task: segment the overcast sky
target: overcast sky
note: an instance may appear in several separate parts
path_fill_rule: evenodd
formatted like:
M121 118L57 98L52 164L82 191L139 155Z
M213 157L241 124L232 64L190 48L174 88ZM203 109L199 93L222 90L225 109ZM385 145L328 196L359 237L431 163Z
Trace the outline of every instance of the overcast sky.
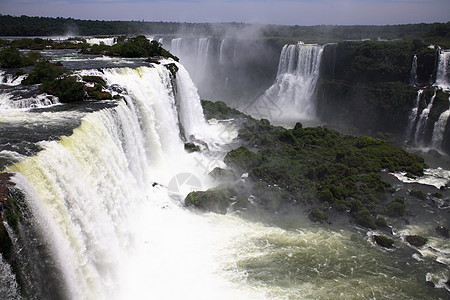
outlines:
M372 25L445 22L450 21L450 0L283 0L247 0L243 1L231 0L171 0L167 1L157 0L6 0L0 0L0 14L59 17L70 17L78 19L103 20L135 20L158 21L197 22L227 22L231 21L249 23L301 25L315 25L319 24L338 25L348 25L359 24Z

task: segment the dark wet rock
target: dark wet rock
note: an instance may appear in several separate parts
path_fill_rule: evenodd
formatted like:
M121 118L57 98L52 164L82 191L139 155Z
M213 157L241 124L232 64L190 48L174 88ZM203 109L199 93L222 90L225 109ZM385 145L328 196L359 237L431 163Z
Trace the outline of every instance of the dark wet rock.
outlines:
M184 149L188 152L190 153L195 152L196 152L200 151L200 147L197 145L193 143L185 143L184 145Z
M374 235L373 237L376 243L380 246L386 248L392 248L395 241L385 236L381 235Z
M424 245L428 242L428 239L424 237L417 235L409 235L407 236L406 237L406 241L410 244L417 247L420 247Z
M197 191L189 193L185 199L185 205L189 207L193 207L197 208L201 210L208 211L220 214L226 214L228 208L230 203L231 194L229 190L224 188L225 189L219 189L203 191Z
M436 232L437 232L444 237L449 238L450 238L450 233L449 228L442 226L439 226L435 227Z
M435 288L435 284L431 281L426 281L426 285L432 288Z

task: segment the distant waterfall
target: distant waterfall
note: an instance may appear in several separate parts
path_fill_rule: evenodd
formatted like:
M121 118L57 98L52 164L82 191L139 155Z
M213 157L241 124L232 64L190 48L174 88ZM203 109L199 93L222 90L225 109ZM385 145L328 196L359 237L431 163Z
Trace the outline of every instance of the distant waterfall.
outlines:
M181 55L182 48L181 50L181 48L182 38L174 38L176 39L172 39L171 44L171 50L174 55Z
M206 61L206 56L208 55L210 43L210 39L208 38L201 38L197 40L197 54L199 61Z
M417 55L414 55L411 68L410 75L410 85L415 85L417 81Z
M447 124L449 120L450 114L450 107L449 109L443 112L440 116L438 120L434 125L433 133L432 138L432 148L436 149L440 149L444 139L444 136ZM449 98L449 103L450 101L450 96Z
M437 91L435 88L434 94L431 98L429 103L425 109L421 112L419 119L417 122L415 131L415 135L414 139L416 144L418 144L422 134L427 124L429 114L432 108L434 100L436 96Z
M221 42L219 50L219 63L220 65L224 65L225 61L224 55L225 56L224 52L224 48L227 41L227 39L223 39Z
M319 75L319 69L323 50L323 46L315 45L308 45L299 43L295 45L285 45L282 50L280 58L276 81L263 95L272 101L281 111L280 115L276 118L281 120L286 119L314 119L315 115L315 91L316 85Z
M441 50L440 54L439 55L439 59L436 77L436 80L435 85L445 90L450 90L450 50Z
M423 90L421 89L419 90L418 90L414 106L410 113L409 117L408 118L408 125L406 135L406 140L409 140L410 136L412 132L413 127L418 115L418 113L420 102L423 92Z
M112 46L116 44L118 39L116 38L118 37L112 37L110 38L92 38L86 39L86 42L91 45L98 45L103 44L108 46Z

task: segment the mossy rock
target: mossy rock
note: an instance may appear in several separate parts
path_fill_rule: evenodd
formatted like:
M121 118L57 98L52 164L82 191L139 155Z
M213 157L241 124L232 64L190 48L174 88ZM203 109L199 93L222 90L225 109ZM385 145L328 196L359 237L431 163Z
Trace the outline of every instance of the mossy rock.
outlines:
M427 194L422 191L418 190L414 190L414 189L409 192L409 195L413 196L421 200L425 200L427 198Z
M310 213L308 216L310 220L314 222L318 222L322 223L327 221L329 217L327 213L326 213L320 209L317 208L310 212Z
M212 190L213 189L205 191L195 191L188 194L184 201L186 206L190 207L194 207L201 210L206 211L212 212L220 214L226 214L227 210L230 205L231 192L227 189L218 189Z
M374 235L373 237L375 242L380 246L386 248L392 248L394 244L394 240L391 239L383 235Z
M428 242L428 239L424 237L417 235L409 235L405 237L406 241L410 244L417 247L420 247L424 245Z
M231 151L225 156L224 161L229 167L235 168L239 170L248 171L253 168L257 166L261 163L261 155L253 152L247 148L242 146Z

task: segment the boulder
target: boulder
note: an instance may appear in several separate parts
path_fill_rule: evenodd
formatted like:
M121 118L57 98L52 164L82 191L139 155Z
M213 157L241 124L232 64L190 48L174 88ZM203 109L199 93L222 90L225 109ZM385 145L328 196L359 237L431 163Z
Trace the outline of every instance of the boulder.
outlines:
M231 193L226 189L219 189L211 190L213 189L205 191L195 191L188 194L184 201L186 206L190 207L194 207L204 211L214 212L220 214L226 214L228 208L230 204Z
M374 235L373 237L376 243L380 246L386 248L392 248L395 241L385 236L381 235Z
M416 235L409 235L405 237L407 242L412 245L418 247L420 247L424 245L428 242L428 239L424 237Z

